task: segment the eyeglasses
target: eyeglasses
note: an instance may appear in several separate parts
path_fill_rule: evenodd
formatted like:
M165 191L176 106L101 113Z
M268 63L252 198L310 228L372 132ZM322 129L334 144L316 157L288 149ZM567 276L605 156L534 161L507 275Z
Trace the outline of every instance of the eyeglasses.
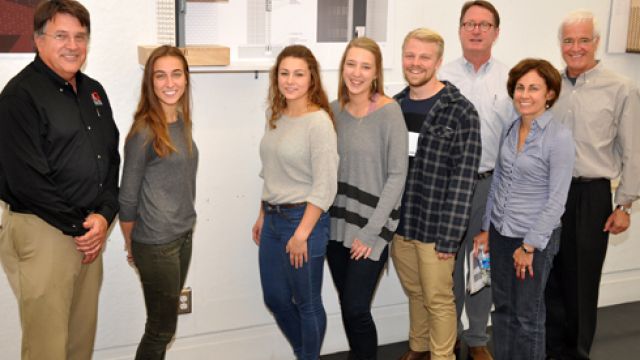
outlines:
M585 46L590 44L596 39L594 38L580 38L576 39L572 38L563 38L561 42L562 46L569 47L574 46L572 45L577 44L579 46Z
M52 34L42 33L42 35L48 36L52 38L56 41L61 43L66 44L70 43L71 39L78 45L83 46L87 44L89 40L89 35L85 33L79 33L72 36L70 34L63 32Z
M482 32L486 32L490 30L494 25L488 22L483 21L479 23L477 23L473 21L469 21L467 22L463 22L461 26L465 31L469 32L474 31L476 27L480 29Z

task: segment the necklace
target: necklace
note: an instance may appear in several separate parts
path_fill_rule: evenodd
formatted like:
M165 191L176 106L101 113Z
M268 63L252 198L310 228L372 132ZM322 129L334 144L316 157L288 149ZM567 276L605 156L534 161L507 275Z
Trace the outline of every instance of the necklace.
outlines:
M356 116L356 115L352 113L351 115L359 122L357 123L361 123L363 119L376 110L376 104L379 97L379 93L374 93L370 98L366 113L362 116ZM357 114L358 112L353 111Z

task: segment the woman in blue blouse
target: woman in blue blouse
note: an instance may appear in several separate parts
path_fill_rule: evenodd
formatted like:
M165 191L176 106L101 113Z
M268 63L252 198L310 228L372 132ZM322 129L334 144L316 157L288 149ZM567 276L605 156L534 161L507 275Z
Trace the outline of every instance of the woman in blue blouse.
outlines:
M494 353L497 360L514 360L518 359L537 360L545 359L545 314L544 291L553 259L559 248L560 232L560 221L570 184L575 156L575 147L570 131L554 119L549 109L554 103L560 93L561 77L557 70L545 60L525 59L510 70L507 86L508 92L520 116L503 131L499 152L487 204L482 232L474 238L474 254L480 245L491 250L491 268L492 291L495 310L492 314Z

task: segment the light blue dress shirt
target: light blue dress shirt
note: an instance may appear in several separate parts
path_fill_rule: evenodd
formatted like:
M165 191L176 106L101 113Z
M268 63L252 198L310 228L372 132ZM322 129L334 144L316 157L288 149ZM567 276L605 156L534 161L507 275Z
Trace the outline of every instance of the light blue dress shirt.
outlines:
M521 118L516 119L504 132L490 190L482 230L488 230L491 222L501 235L511 237L524 238L524 243L540 250L545 248L553 230L559 227L572 177L572 173L575 160L575 147L572 135L569 129L553 119L551 112L547 111L532 122L531 129L521 151L517 151L518 138Z
M476 71L473 65L464 58L461 57L441 67L438 73L438 79L448 81L455 85L460 91L475 107L479 115L481 126L482 153L478 173L493 170L498 153L498 147L503 128L513 122L517 116L511 100L508 95L506 85L508 77L509 68L498 60L491 58Z

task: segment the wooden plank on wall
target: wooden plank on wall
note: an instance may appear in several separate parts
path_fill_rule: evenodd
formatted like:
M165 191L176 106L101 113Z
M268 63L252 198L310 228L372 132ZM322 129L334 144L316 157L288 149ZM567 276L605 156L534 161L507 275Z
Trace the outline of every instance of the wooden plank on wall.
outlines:
M628 30L627 43L627 47L626 51L629 52L640 53L640 0L632 0L630 10Z

